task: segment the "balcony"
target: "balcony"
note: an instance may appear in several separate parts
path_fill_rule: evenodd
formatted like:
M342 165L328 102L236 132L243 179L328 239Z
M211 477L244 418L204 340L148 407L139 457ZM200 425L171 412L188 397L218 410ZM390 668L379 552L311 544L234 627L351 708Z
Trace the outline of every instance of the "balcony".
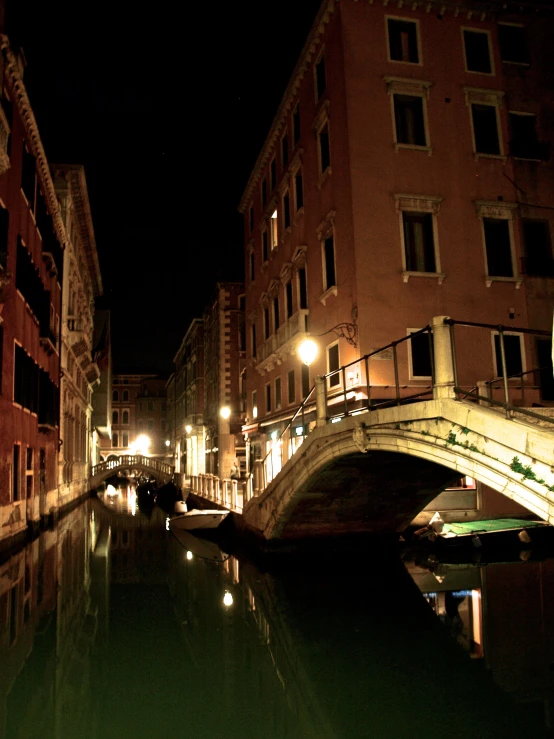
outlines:
M91 386L95 385L96 383L100 381L100 370L96 362L92 362L84 369L86 379Z
M286 356L294 353L296 346L301 338L305 335L308 329L308 320L309 310L303 309L296 313L259 347L257 354L257 364L256 369L261 375L271 371L276 364L280 364Z

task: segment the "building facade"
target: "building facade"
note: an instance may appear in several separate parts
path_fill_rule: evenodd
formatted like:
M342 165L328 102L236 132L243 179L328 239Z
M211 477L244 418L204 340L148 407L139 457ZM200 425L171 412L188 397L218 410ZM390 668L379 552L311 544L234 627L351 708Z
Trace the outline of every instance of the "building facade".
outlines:
M7 37L1 36L3 86L0 115L0 375L0 475L3 482L0 488L0 542L21 534L58 507L57 476L59 433L60 322L62 307L62 279L64 263L64 227L52 179L35 120L22 78L24 63L22 57L12 52Z
M58 465L59 505L64 506L88 492L88 482L93 455L92 414L92 394L100 382L100 370L93 358L94 318L95 301L102 293L102 283L84 169L78 165L53 165L52 170L56 192L65 228L66 246L64 253L64 278L62 292L60 424L60 452Z
M142 446L137 450L137 438L145 430L137 426L137 399L142 391L142 382L146 379L156 377L152 374L128 372L115 372L112 377L111 404L111 426L109 438L102 441L101 445L103 458L107 460L111 456L118 457L125 454L142 453L150 453L150 449Z
M140 437L146 437L149 442L148 448L150 456L161 458L168 456L171 442L169 435L166 389L167 378L157 377L145 377L141 380L139 392L136 397L136 409L135 407L137 450Z
M553 14L542 6L526 3L457 4L419 3L374 4L331 0L322 4L243 195L239 209L244 216L247 336L247 421L244 428L257 458L264 458L319 374L324 375L427 326L433 316L448 315L457 320L504 326L507 364L517 382L533 368L544 368L523 378L533 391L526 400L548 405L553 399L550 341L523 335L517 328L551 329L554 300L554 262L552 253L553 167L550 158L554 114ZM466 332L457 346L462 386L476 376L487 381L501 375L497 331ZM399 356L399 385L407 395L430 386L432 371L428 347L414 337ZM330 401L363 391L360 372L353 364L347 377L339 373L326 380ZM376 363L371 385L385 398L395 383L392 349ZM309 369L298 359L298 344L309 333L318 342L320 352Z
M205 436L204 427L204 409L205 405L204 390L204 324L202 319L197 318L192 320L185 334L178 351L173 360L175 368L171 405L172 422L175 434L174 439L176 471L185 477L196 476L206 472Z
M204 411L206 472L228 479L232 465L236 460L243 472L247 469L244 439L241 430L244 420L244 409L241 397L241 382L245 361L244 300L244 283L227 282L218 284L204 311L204 383L205 405Z

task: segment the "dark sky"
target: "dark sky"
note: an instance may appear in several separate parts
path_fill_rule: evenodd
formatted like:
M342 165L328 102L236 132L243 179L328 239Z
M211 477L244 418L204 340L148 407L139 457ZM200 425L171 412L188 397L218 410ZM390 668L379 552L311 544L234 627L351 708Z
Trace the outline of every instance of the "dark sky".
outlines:
M217 280L243 280L242 218L237 211L238 203L321 0L248 1L240 3L102 2L7 0L6 30L13 44L22 45L27 61L25 81L49 162L85 164L105 293L112 308L112 347L116 365L171 370L173 357L192 318L200 316Z

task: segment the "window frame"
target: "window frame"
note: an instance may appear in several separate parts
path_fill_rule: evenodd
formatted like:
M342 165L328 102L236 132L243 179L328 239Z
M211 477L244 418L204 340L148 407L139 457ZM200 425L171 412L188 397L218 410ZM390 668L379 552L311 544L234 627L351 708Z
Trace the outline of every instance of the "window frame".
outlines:
M280 150L282 171L284 172L287 170L290 163L290 151L288 129L286 126L280 140ZM286 157L283 155L286 149ZM284 142L286 142L286 147L284 146Z
M323 46L314 62L313 67L314 97L316 105L323 99L327 90L327 71L325 55L325 49ZM322 65L323 73L323 79L324 85L320 92L320 79L319 70L321 69L320 65Z
M304 194L303 173L303 169L300 165L295 171L293 177L294 203L294 213L296 214L304 211ZM300 186L301 198L301 206L298 205L298 178L300 178L301 188Z
M276 205L270 216L269 221L268 233L269 239L269 254L271 254L278 249L279 243L279 215L277 206Z
M427 382L432 381L432 375L416 375L414 372L414 359L412 349L412 334L417 333L422 330L423 327L417 328L412 327L407 329L407 335L411 338L407 341L408 363L408 375L409 381L425 381ZM424 336L428 342L429 340L427 334L420 334L420 336ZM431 357L431 372L432 370L432 363L433 359Z
M327 378L327 386L329 391L339 390L343 388L342 373L339 371L341 366L340 361L340 346L338 338L326 346L325 357L326 355L326 363L327 375L332 371L336 372L333 376ZM336 348L337 352L337 359L338 365L336 370L331 368L330 356L330 352Z
M460 30L461 32L463 57L464 61L464 69L467 74L475 74L484 75L488 77L492 77L496 76L492 39L490 30L467 26L462 26ZM485 72L477 70L473 70L468 68L467 54L465 40L465 32L479 34L485 34L487 38L488 55L491 72Z
M318 175L319 185L328 176L332 174L331 138L330 133L330 122L328 116L325 115L318 124L316 128L317 151L318 171ZM327 148L328 162L324 170L323 168L323 162L321 142L321 136L325 128L327 131Z
M425 151L430 156L433 151L430 134L427 105L429 98L431 83L424 80L418 80L387 76L385 80L388 94L390 98L391 116L393 139L393 143L396 153L401 149L407 149L419 151ZM398 131L395 100L396 95L407 97L419 97L422 101L422 117L423 129L426 143L424 145L418 144L403 143L398 140Z
M385 15L385 22L386 40L387 60L389 63L400 64L405 64L413 66L423 66L423 57L420 32L420 26L419 19L389 15ZM415 25L417 50L418 56L418 61L402 60L391 58L391 38L389 28L389 21L407 23L411 23Z
M282 409L282 381L280 375L274 379L274 391L275 411Z
M513 22L499 21L497 25L497 33L499 57L502 64L510 64L527 67L531 66L529 44L526 35L527 25ZM502 47L500 39L500 27L514 27L523 29L524 35L524 45L528 61L516 61L504 59L502 55Z
M519 341L521 362L521 372L526 373L527 369L524 334L514 331L503 331L503 336L515 336L519 337ZM491 344L493 368L493 373L499 373L495 375L495 379L502 379L502 373L497 371L502 368L497 366L497 361L495 341L495 337L500 335L499 331L493 330L491 333ZM519 378L511 378L513 382L519 382Z
M493 282L509 282L514 283L517 289L521 285L522 279L519 273L516 255L516 249L514 220L518 204L514 203L491 201L476 201L477 214L480 224L481 238L483 246L483 251L485 282L486 287L491 287ZM486 239L485 234L485 219L508 220L508 232L510 243L510 255L513 275L511 277L490 275L488 269L488 263Z
M399 223L400 236L402 275L403 280L406 284L411 277L428 277L437 279L440 286L446 275L441 271L440 248L438 225L438 215L443 198L439 196L421 196L406 194L394 194ZM435 272L428 272L409 270L407 268L406 247L404 227L404 212L421 213L429 213L432 217L432 228L435 263Z
M476 160L480 158L498 159L502 161L506 161L506 156L504 142L502 132L502 123L500 115L500 110L503 106L504 91L469 87L465 86L463 90L465 94L466 104L469 110L470 127L473 155ZM477 151L473 111L473 105L488 106L495 108L496 126L499 148L499 154L493 154Z

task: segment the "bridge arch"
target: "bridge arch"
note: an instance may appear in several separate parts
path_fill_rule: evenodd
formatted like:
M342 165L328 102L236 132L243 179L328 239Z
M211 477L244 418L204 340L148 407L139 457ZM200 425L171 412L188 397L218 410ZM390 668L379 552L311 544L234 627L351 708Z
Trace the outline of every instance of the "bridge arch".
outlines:
M243 512L246 523L269 539L338 534L344 531L390 533L403 530L420 510L455 478L468 475L517 502L542 519L554 524L554 473L551 467L553 440L552 432L516 419L508 419L491 409L450 399L439 399L342 419L341 424L331 424L315 429L260 496L248 501Z
M123 455L115 459L108 459L92 467L91 484L92 488L96 487L109 477L120 471L130 469L136 470L152 476L162 482L167 482L171 480L174 474L174 467L161 460L140 455Z

